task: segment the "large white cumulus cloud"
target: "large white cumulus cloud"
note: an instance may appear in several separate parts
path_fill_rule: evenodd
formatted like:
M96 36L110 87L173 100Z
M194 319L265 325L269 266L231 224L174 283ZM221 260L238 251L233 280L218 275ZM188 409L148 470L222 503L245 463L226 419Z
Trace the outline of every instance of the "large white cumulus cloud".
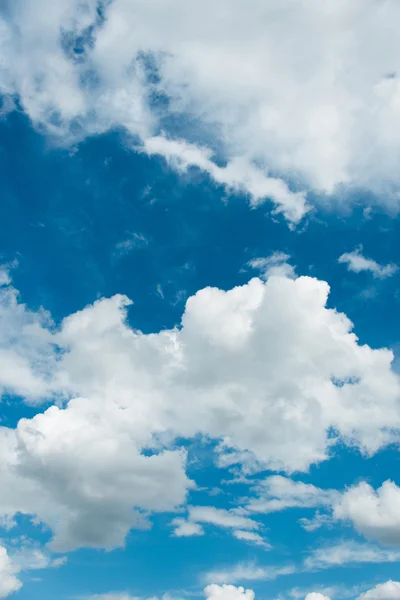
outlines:
M172 511L184 503L188 489L193 485L185 474L186 453L174 446L174 439L202 434L220 441L217 453L220 464L242 463L246 468L302 470L328 457L338 437L370 454L398 438L400 424L399 377L391 370L392 352L360 345L346 316L326 307L329 285L308 277L271 276L265 283L256 278L243 286L227 291L207 287L188 299L180 328L147 335L133 329L126 320L129 301L123 295L101 300L66 318L57 329L44 313L29 312L9 283L1 289L0 350L10 368L0 372L0 386L5 392L23 394L27 401L37 402L54 397L59 404L30 419L21 419L16 429L0 428L0 442L2 449L0 514L10 519L16 512L38 515L54 532L53 547L59 550L83 546L113 547L122 543L131 526L144 526L147 513L154 511Z
M110 2L94 0L16 0L5 2L0 24L0 88L4 94L20 97L23 108L36 124L65 137L95 133L121 126L142 140L145 151L162 154L185 168L192 164L205 170L217 181L229 187L246 189L255 201L269 196L291 221L297 221L307 210L303 195L297 195L271 174L281 174L302 187L331 192L339 184L366 186L397 204L397 170L400 148L398 129L400 118L400 42L397 29L400 8L396 0L306 1L222 0L217 5L211 0L187 3L183 0L114 0ZM170 129L166 116L186 115L179 133ZM210 149L215 150L227 160L226 168L216 167ZM196 135L189 125L196 121ZM154 104L161 95L165 100Z

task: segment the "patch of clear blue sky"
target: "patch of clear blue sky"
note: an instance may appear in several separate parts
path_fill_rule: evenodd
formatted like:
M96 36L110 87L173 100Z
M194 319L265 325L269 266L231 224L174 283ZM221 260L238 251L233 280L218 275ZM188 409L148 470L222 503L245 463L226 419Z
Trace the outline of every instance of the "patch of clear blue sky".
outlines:
M228 195L195 169L182 178L171 171L162 160L139 155L130 150L119 131L84 141L74 151L53 147L21 114L13 113L0 123L0 253L3 263L17 259L20 264L13 273L15 285L21 292L22 300L34 309L43 304L56 321L101 297L123 292L135 301L128 313L131 325L148 333L178 324L187 296L208 285L227 289L246 282L255 272L243 269L251 258L268 255L277 250L290 254L299 274L311 275L328 281L332 290L329 303L350 316L361 341L376 346L396 346L400 337L398 276L379 281L366 274L352 274L336 261L341 254L362 243L366 255L381 263L400 262L398 218L377 209L364 219L362 194L354 199L354 209L346 214L321 207L292 233L282 217L272 218L269 203L251 211L245 198ZM207 536L179 540L170 536L169 515L156 516L152 530L132 531L127 540L127 548L109 553L85 550L70 554L69 563L60 569L23 574L23 581L38 577L42 579L23 588L19 594L21 600L66 598L111 591L128 591L133 595L151 595L181 589L201 589L200 573L240 561L273 564L302 559L309 548L354 534L346 528L305 533L296 521L312 512L292 510L262 518L275 549L270 553L244 544L221 530L207 529ZM399 454L389 449L368 460L348 449L338 450L336 457L314 468L300 479L325 487L341 488L361 477L376 485L398 473ZM393 564L338 569L316 574L302 573L272 582L247 582L263 599L291 586L343 583L350 585L393 578ZM200 486L217 487L229 473L212 465L212 447L204 447L202 469L193 464L188 471ZM36 411L15 400L2 403L2 423L13 427L21 416L31 416ZM190 502L229 508L232 501L232 486L224 486L224 493L212 497L203 492L192 492ZM42 541L47 537L22 520L20 530ZM237 496L246 491L236 488Z

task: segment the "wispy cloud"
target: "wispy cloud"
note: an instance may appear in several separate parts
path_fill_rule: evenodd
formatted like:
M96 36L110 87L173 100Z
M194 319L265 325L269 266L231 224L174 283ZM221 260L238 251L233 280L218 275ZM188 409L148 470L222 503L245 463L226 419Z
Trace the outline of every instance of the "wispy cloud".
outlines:
M392 263L385 265L381 265L374 260L366 257L362 253L362 247L360 247L351 252L342 254L337 261L347 265L348 270L357 273L364 272L368 272L372 273L373 277L378 279L382 279L390 277L398 271L398 266Z

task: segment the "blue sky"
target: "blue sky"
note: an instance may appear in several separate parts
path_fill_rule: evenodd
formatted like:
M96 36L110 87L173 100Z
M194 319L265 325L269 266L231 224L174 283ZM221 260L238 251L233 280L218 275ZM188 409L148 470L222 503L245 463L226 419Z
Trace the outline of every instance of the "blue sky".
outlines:
M400 491L399 468L400 396L399 253L398 106L398 6L393 2L318 3L222 2L217 10L209 0L190 6L178 0L164 2L72 0L5 2L0 11L0 385L0 598L114 600L199 597L214 600L272 600L395 600L400 597Z

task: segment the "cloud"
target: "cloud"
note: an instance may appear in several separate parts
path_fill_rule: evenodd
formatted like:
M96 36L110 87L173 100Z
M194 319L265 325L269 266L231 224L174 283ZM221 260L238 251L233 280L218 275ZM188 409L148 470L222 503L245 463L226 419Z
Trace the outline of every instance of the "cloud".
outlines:
M13 593L18 591L22 587L22 583L17 577L19 570L17 566L13 563L8 555L6 548L0 545L0 598L6 598Z
M242 587L236 587L232 585L219 585L211 584L204 589L204 593L207 600L254 600L255 595L253 591L249 589L245 589Z
M234 510L229 510L219 509L209 506L192 506L188 508L191 521L212 524L224 528L240 528L246 530L259 529L260 524L248 517L236 514Z
M374 588L364 593L359 596L358 600L397 600L400 596L400 582L390 581L378 585Z
M249 266L260 271L262 278L267 279L270 275L286 276L291 278L295 278L295 269L287 262L290 258L289 254L277 251L268 257L260 257L252 259L248 263Z
M67 556L62 556L54 558L48 553L32 544L23 542L17 550L9 551L13 562L19 569L24 571L31 570L58 569L67 563Z
M350 521L358 532L367 538L375 540L388 545L400 545L400 488L393 482L388 480L383 483L381 487L375 490L366 482L362 482L346 490L334 508L334 515L336 519Z
M175 528L173 534L177 537L187 537L200 535L204 535L204 530L202 526L197 523L180 518L175 518L171 523Z
M315 592L310 592L312 593L308 593L305 599L306 600L331 600L328 597L321 593Z
M188 520L180 518L174 519L171 524L175 526L174 535L180 537L184 537L204 534L204 530L201 524L207 524L226 529L232 530L232 535L238 539L246 541L267 548L271 548L260 535L252 530L260 528L261 524L242 514L237 510L230 510L220 509L210 506L188 506Z
M335 490L318 488L311 484L306 484L300 481L295 481L289 478L278 475L274 475L260 481L253 489L256 497L252 497L246 505L246 509L252 512L268 513L281 511L290 508L299 508L330 507L335 501L339 499L340 494Z
M276 206L275 213L283 213L289 222L298 223L311 208L307 205L304 192L291 192L286 183L275 177L270 177L245 159L237 158L230 160L224 168L217 165L211 160L211 155L208 149L199 147L193 144L189 144L183 140L169 140L163 137L154 137L144 141L144 151L150 155L157 154L163 156L171 166L180 171L185 172L191 167L197 167L206 173L218 184L223 185L232 192L247 193L250 197L251 205L255 206L263 202L267 198L273 201Z
M400 117L399 99L400 43L396 26L400 10L398 3L357 0L349 5L343 2L288 2L277 9L275 2L256 0L249 12L246 0L223 0L211 23L209 15L215 4L210 0L190 5L179 0L155 4L117 0L99 5L98 0L60 0L55 8L52 0L9 1L0 21L0 89L12 105L15 97L36 126L67 142L121 127L150 151L186 166L198 166L220 183L232 189L245 190L257 201L267 196L294 222L306 211L303 188L330 193L343 186L368 188L398 208L398 162L400 142L395 134ZM291 191L281 177L292 183ZM178 115L180 128L173 125Z
M383 279L394 275L398 270L398 266L394 264L381 265L369 258L366 258L362 253L362 247L349 253L344 253L339 258L337 262L347 264L348 270L357 273L365 271L371 272L374 278Z
M273 547L262 538L260 534L252 531L234 530L232 533L234 537L240 540L247 541L245 542L251 543L269 550Z
M304 470L333 454L336 440L356 446L369 455L399 438L399 377L391 370L392 352L359 344L347 316L325 307L330 287L324 282L307 277L270 276L266 282L257 279L228 291L207 287L188 299L179 328L144 335L126 322L130 301L122 295L102 299L69 316L56 328L45 311L32 312L21 302L17 291L9 284L0 289L0 353L8 369L0 368L0 387L9 394L23 395L28 402L55 400L59 403L29 419L22 419L15 429L0 427L0 485L4 491L0 500L0 518L11 521L16 512L35 516L53 531L52 549L64 552L80 546L110 548L121 546L131 527L147 527L152 512L171 512L184 505L193 484L186 475L186 454L174 440L202 435L217 442L216 459L219 465L240 464L244 470ZM283 478L267 481L267 503L276 509L288 503L322 505L330 501L331 493ZM190 520L246 531L255 531L258 525L246 515L209 507L191 507Z
M351 563L375 563L396 562L400 560L400 551L391 551L375 546L354 542L341 542L337 544L314 549L304 561L304 565L307 570L322 569L330 568L336 566L346 566Z
M6 515L15 513L32 514L52 529L54 537L51 543L52 549L59 551L73 550L77 547L92 547L110 549L124 544L125 536L132 527L146 527L145 511L171 511L184 502L190 483L185 474L185 454L182 450L156 452L149 457L141 453L131 425L134 415L128 411L113 405L101 406L82 398L71 401L65 410L54 406L30 420L21 419L16 430L0 429L0 444L2 451L3 463L0 469L0 478L5 491L0 501L0 511Z
M230 567L223 569L211 571L205 574L204 579L208 582L213 582L219 584L223 584L229 581L230 582L235 583L243 581L264 581L273 580L281 576L290 575L296 572L296 567L293 565L274 565L260 566L250 563L239 563Z

